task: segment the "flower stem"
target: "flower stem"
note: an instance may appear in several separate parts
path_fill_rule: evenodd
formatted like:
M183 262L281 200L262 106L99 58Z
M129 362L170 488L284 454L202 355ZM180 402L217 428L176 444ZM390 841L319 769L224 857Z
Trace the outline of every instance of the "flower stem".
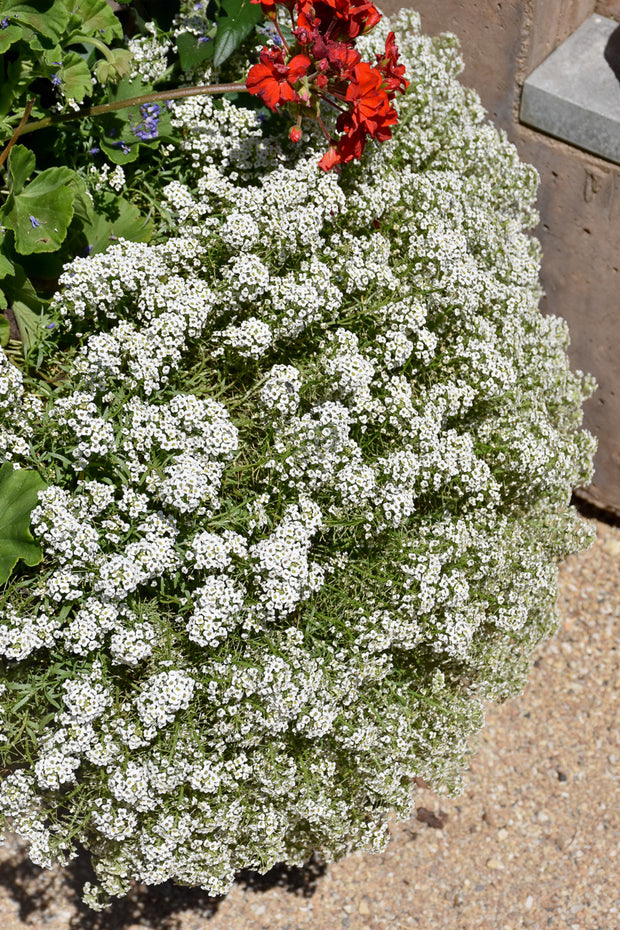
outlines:
M60 124L72 120L102 115L106 113L141 105L147 103L202 95L243 91L247 89L245 83L233 83L229 84L209 85L198 85L151 93L110 103L84 108L74 112L45 118L31 123L20 130L22 135Z
M9 154L11 149L15 144L20 135L23 131L31 111L37 98L32 98L27 104L21 120L12 137L7 145L0 155L0 166L2 166L6 160Z
M321 129L325 135L331 145L333 140L319 115L317 113L316 119Z
M288 55L290 53L290 49L286 41L279 25L276 18L275 20L274 18L273 23L282 41L285 50Z

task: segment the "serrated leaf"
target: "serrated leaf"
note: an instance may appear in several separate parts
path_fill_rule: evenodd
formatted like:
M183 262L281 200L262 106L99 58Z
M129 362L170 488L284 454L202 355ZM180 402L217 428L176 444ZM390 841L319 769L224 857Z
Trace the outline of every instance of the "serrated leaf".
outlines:
M80 33L100 36L106 43L115 38L122 38L122 27L119 20L115 15L107 0L72 0L70 6L72 15L70 25L73 30L79 29Z
M110 59L104 58L97 62L95 69L95 73L98 80L102 85L110 81L117 81L126 76L130 73L133 61L133 57L130 51L126 49L119 48L110 50Z
M92 86L91 73L89 67L81 56L75 52L69 52L64 54L60 71L60 76L62 83L62 89L66 97L73 99L79 103L83 100L86 95L92 93Z
M30 531L31 513L38 503L38 493L47 487L37 471L14 469L11 464L7 463L0 468L0 585L6 582L18 561L22 559L28 566L34 566L40 563L42 559L41 547L34 539Z
M206 61L213 55L214 49L213 37L198 37L188 32L180 34L177 38L176 43L181 67L185 70L189 70Z
M15 145L10 151L8 159L8 168L11 180L11 190L13 194L19 194L23 188L28 178L34 169L36 162L35 156L25 145Z
M221 65L239 46L244 39L249 35L253 28L264 16L260 5L251 3L250 0L222 0L221 9L226 15L218 19L217 28L214 44L213 62L215 67Z
M17 195L11 193L0 215L3 224L15 232L15 248L18 253L26 255L36 252L52 252L60 247L65 237L73 215L74 193L70 186L74 172L66 167L48 168L37 176Z
M5 316L0 316L0 346L4 347L8 344L10 337L10 325L8 320ZM2 292L0 292L0 309L6 309L6 303L4 307L2 307L2 298L6 301Z

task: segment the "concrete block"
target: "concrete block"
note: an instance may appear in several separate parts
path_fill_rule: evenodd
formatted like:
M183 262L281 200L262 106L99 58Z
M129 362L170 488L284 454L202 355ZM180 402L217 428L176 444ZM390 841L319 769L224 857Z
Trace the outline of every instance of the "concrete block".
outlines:
M523 123L620 165L620 80L620 43L615 35L619 28L616 21L594 14L526 79L523 89L520 116Z

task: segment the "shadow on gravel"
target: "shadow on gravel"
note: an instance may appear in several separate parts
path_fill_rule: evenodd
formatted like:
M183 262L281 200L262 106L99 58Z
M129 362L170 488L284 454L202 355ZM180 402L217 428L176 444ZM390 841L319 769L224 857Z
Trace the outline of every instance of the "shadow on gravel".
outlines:
M20 920L38 930L53 920L57 922L64 919L67 930L122 930L136 924L154 930L179 930L184 912L207 920L215 915L224 897L211 897L205 891L180 887L170 882L154 887L136 886L125 899L115 900L111 907L100 913L94 912L82 904L81 897L83 883L94 879L87 856L80 856L61 871L48 872L34 865L21 853L16 853L14 857L0 864L0 888L18 904ZM277 866L264 875L248 870L237 875L237 884L249 892L265 892L278 887L288 893L307 898L313 895L326 867L313 859L302 868Z

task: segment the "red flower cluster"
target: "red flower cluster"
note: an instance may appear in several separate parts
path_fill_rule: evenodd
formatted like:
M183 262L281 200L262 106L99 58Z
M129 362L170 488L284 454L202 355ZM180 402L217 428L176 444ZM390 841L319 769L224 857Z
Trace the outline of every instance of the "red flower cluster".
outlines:
M289 134L293 142L301 139L301 123L304 115L316 119L329 140L329 149L318 164L326 171L361 156L368 137L381 141L391 138L391 128L399 118L392 104L396 92L404 93L409 83L404 76L405 67L398 64L398 52L392 31L388 35L384 54L376 55L376 64L364 62L354 46L356 38L372 29L382 16L368 0L250 0L261 5L264 13L273 23L282 44L264 48L260 54L260 61L249 70L246 83L249 92L262 98L266 106L273 110L287 107L297 119ZM341 111L336 122L339 138L332 138L321 120L320 107L322 101L332 104ZM295 41L291 49L277 24L276 5L285 5L291 16L291 31Z

